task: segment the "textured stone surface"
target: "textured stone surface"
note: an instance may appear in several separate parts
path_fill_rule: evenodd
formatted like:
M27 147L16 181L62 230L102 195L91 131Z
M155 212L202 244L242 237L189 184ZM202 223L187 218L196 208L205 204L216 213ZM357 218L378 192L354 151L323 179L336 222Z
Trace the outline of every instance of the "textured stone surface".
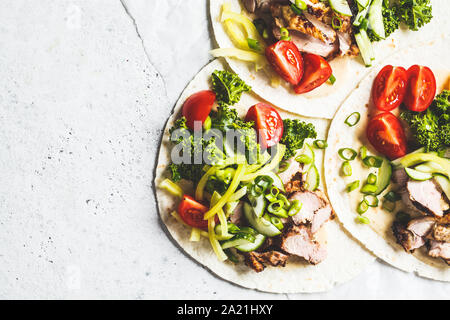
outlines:
M205 1L92 0L50 1L3 0L0 12L0 71L0 204L0 298L205 298L239 299L340 298L448 297L448 285L416 278L379 263L375 264L355 280L323 295L271 295L240 288L218 279L183 254L168 238L159 222L152 188L153 172L161 132L174 104L185 85L209 59L208 50L212 47Z

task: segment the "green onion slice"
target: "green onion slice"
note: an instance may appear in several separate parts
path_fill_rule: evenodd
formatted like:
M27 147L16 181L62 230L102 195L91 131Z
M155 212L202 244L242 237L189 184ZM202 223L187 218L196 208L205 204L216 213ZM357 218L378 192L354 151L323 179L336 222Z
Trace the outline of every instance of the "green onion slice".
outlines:
M388 192L384 197L387 200L392 202L396 202L400 200L401 200L401 196L395 192L393 191Z
M335 85L334 84L336 81L337 80L335 76L332 74L328 80L331 85Z
M299 200L293 200L290 208L288 212L289 217L290 216L294 216L298 214L301 210L303 205L302 204Z
M363 202L360 202L357 208L358 215L359 214L361 215L367 212L369 208L369 206L365 201L361 201Z
M291 4L291 8L293 12L294 11L297 15L302 15L303 13L301 9L294 4Z
M366 186L365 184L361 190L361 193L366 194L374 194L377 190L378 189L376 185L366 184Z
M286 196L280 193L277 198L279 198L277 199L283 201L285 207L288 208L292 205L291 204L289 200L288 200Z
M286 161L282 161L280 164L278 173L280 173L284 172L290 167L290 163Z
M332 25L333 29L337 30L341 30L343 22L341 18L337 16L333 17L332 21Z
M270 203L268 207L267 206L267 211L270 213L275 214L283 210L284 202L281 200L277 200L277 201Z
M355 181L347 185L347 192L349 193L357 189L360 185L360 181L358 180L356 181Z
M247 41L249 48L255 51L260 52L262 51L261 46L258 40L253 39L249 38L248 37Z
M367 153L368 151L366 147L364 146L363 145L360 149L360 156L363 161L366 157L367 159Z
M370 224L370 220L367 217L359 216L358 215L357 220L359 223L368 225Z
M271 223L280 230L283 230L284 226L280 219L278 217L272 216L270 218Z
M396 207L396 203L388 200L384 201L383 202L382 208L390 212L391 212L395 211Z
M349 161L345 161L343 164L341 170L342 168L342 173L343 175L348 177L352 175L352 169L351 165Z
M378 207L379 203L379 201L377 197L372 195L365 195L363 201L370 207Z
M367 157L363 159L363 163L368 167L372 167L379 168L381 167L383 162L383 158L379 157L371 156L367 156Z
M355 160L358 154L356 151L350 148L343 148L338 151L340 157L344 160L351 161Z
M300 163L305 164L310 164L314 161L313 160L310 156L306 155L301 155L297 157L296 156L295 160Z
M375 174L371 173L372 174L369 174L367 181L368 184L372 185L376 185L377 181L377 176Z
M306 10L307 8L307 4L302 0L296 0L295 3L296 7L297 7L301 10Z
M313 145L317 149L326 149L328 146L328 144L326 140L316 140Z
M354 112L350 116L349 115L345 121L345 125L346 124L351 127L352 127L358 124L361 118L361 114L358 112Z

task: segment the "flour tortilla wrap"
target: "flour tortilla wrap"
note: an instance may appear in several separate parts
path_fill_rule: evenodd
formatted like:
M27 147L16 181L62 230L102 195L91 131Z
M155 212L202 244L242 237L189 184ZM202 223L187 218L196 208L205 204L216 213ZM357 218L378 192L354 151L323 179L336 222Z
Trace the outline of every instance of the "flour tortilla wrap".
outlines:
M332 119L337 109L362 79L370 72L371 68L366 68L360 57L342 57L331 61L330 65L337 80L333 86L326 83L312 92L300 95L295 94L290 85L282 81L282 86L275 88L270 86L270 80L262 70L257 72L252 64L229 58L225 59L230 67L247 83L252 86L255 93L264 99L285 110L304 116ZM429 38L436 38L447 33L450 28L450 7L447 1L433 0L433 20L416 32L405 29L398 30L387 39L373 44L376 57L375 64L402 48ZM226 33L220 20L223 3L230 3L234 12L240 12L244 10L240 0L210 0L210 15L216 41L219 48L230 48L234 46Z
M184 102L191 94L210 88L210 77L214 70L223 70L225 67L223 62L216 60L204 68L187 87L176 106L174 112L165 129L160 151L155 180L156 193L160 216L171 236L186 253L219 277L241 286L268 292L282 293L321 292L329 290L337 284L348 281L356 276L369 264L373 262L375 258L347 235L337 221L332 221L327 224L323 235L326 239L329 255L325 261L315 267L299 259L291 258L285 268L277 268L269 267L261 273L257 273L243 264L236 265L230 262L220 262L214 253L208 240L204 238L199 242L190 242L190 229L173 218L170 213L176 209L179 201L165 191L158 188L161 181L170 176L166 170L170 162L170 152L172 147L169 141L169 129L179 115ZM253 94L244 94L241 101L236 108L242 117L252 105L262 101ZM322 119L303 119L315 123L319 138L324 138L328 129L329 121ZM317 151L317 163L320 168L323 158L323 152ZM285 117L302 119L295 115L280 111L281 117Z
M419 249L413 254L406 253L396 241L391 229L395 217L394 213L387 212L380 207L371 209L365 214L371 221L370 225L364 225L356 222L356 208L362 197L358 189L349 194L345 191L347 183L357 180L365 181L367 173L363 168L359 159L351 162L353 173L352 177L345 179L339 175L342 162L337 152L342 148L351 148L358 151L361 146L366 146L371 154L377 154L368 141L365 132L369 120L375 109L370 100L372 86L375 78L382 67L381 66L373 69L369 76L362 81L359 86L342 105L331 125L328 139L329 145L325 157L325 177L331 203L339 219L347 230L367 248L377 256L395 267L408 272L414 272L423 277L444 281L450 281L450 267L441 260L429 257L426 253ZM405 49L392 56L384 62L382 66L389 64L407 68L417 63L430 67L436 76L438 86L437 90L439 94L444 88L448 89L450 72L450 64L448 57L450 39L439 38ZM344 123L349 115L358 111L361 115L361 119L357 126L351 128ZM402 205L401 201L397 203L397 207Z

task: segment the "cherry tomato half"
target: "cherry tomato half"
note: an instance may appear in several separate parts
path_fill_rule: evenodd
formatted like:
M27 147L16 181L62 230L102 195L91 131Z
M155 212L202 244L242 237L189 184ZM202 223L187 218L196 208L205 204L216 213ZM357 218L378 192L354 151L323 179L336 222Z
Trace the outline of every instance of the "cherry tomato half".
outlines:
M407 142L405 132L398 118L388 111L377 115L369 122L367 129L367 137L370 142L377 151L383 154L392 160L405 156L407 153Z
M332 73L332 69L329 64L325 59L318 55L306 53L303 55L304 63L304 73L303 77L299 83L294 87L294 91L298 94L306 93L311 91L322 85L324 83L331 77Z
M208 221L204 219L204 214L208 211L208 207L207 207L202 204L198 202L188 195L184 195L182 200L178 208L178 212L182 220L188 225L192 227L201 229L206 230L208 229Z
M186 100L183 106L182 115L187 119L187 123L188 128L194 130L194 123L198 120L202 125L209 115L216 99L216 95L213 91L205 90L192 95ZM198 128L201 129L201 126Z
M408 80L406 70L402 67L394 67L391 65L386 65L380 72L375 79L372 91L372 98L377 109L383 111L390 111L395 109L400 106L404 99Z
M272 107L264 103L260 103L250 108L244 121L253 121L255 124L255 128L258 132L259 138L259 142L263 149L271 147L277 144L281 139L283 135L284 127L282 119L277 110Z
M415 65L411 67L407 70L408 81L407 88L404 103L409 110L418 112L425 111L431 104L435 97L436 91L436 80L434 75L430 68L422 66Z
M278 42L266 48L266 52L265 52L267 59L277 73L286 81L294 85L298 84L302 78L303 74L303 59L301 54L297 47L293 42L287 41L278 41Z

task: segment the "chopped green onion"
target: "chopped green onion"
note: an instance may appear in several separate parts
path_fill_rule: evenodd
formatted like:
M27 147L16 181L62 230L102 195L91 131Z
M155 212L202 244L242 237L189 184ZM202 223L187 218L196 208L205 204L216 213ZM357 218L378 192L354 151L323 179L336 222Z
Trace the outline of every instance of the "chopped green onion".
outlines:
M273 186L267 194L265 195L266 199L270 201L270 202L274 202L278 200L278 198L277 198L280 192L278 188Z
M383 158L379 157L371 156L367 156L367 157L363 159L363 163L368 167L372 167L379 168L381 167L383 162Z
M360 27L358 28L365 30L369 29L368 28L368 26L369 22L368 19L364 18L361 20Z
M290 216L294 216L298 214L301 210L303 205L302 204L299 200L293 200L290 208L288 212L289 217Z
M290 163L286 161L282 161L280 164L278 172L279 173L285 172L290 166Z
M294 4L291 4L291 7L292 11L298 15L302 15L303 13L301 9Z
M266 28L265 30L264 30L262 35L264 39L268 39L269 38L269 34Z
M300 163L305 164L310 164L314 161L313 160L310 156L306 155L301 155L297 157L296 156L295 160Z
M337 16L333 17L332 21L332 25L333 29L337 30L341 30L343 22L341 18ZM337 25L335 22L337 19Z
M180 198L183 197L184 192L183 191L178 185L169 179L164 179L166 180L162 181L159 187L167 191L171 194L175 196Z
M347 192L349 193L357 189L360 185L360 181L358 180L356 181L355 181L347 185Z
M262 51L261 45L260 45L259 41L254 39L248 38L247 41L249 48L255 51L260 52Z
M366 157L367 159L367 151L368 151L366 147L364 146L363 145L360 149L360 156L363 161Z
M272 216L270 218L271 223L280 230L283 230L284 226L280 219L278 217Z
M342 166L341 170L343 175L348 177L352 175L352 169L351 165L349 161L345 161Z
M325 149L329 146L328 145L327 141L323 140L316 140L313 145L317 149Z
M275 214L283 209L284 203L282 200L277 200L277 201L270 203L268 207L267 206L267 211L270 213Z
M365 201L361 201L363 202L360 202L357 208L358 215L359 214L361 215L367 212L369 208L369 206Z
M295 6L299 8L301 10L306 10L307 8L307 6L305 2L301 0L296 0L295 2Z
M288 200L286 196L280 193L277 198L279 198L277 199L283 201L285 207L288 208L289 208L291 204L289 200Z
M363 201L370 207L378 207L379 203L379 201L377 197L372 195L365 195Z
M331 85L335 85L334 84L336 81L336 77L332 74L328 80Z
M384 201L383 202L382 208L390 212L391 212L395 211L396 205L396 203L388 200Z
M357 220L359 223L368 225L370 224L370 220L367 217L359 216L358 215Z
M361 193L366 194L374 194L377 190L378 189L376 185L366 184L366 186L365 184L361 190Z
M349 115L345 121L345 125L346 124L350 127L352 127L358 124L361 118L361 114L358 112L354 112L350 116Z
M208 116L205 121L203 125L203 129L206 131L210 130L212 125L212 121L210 117Z
M377 181L377 176L375 174L371 173L370 173L367 180L367 183L371 185L376 185Z
M343 148L338 151L339 155L343 160L352 161L357 158L358 153L354 150L350 148Z
M401 200L401 196L395 192L393 191L388 192L384 197L387 200L392 202L396 202L400 200Z
M280 28L280 30L281 40L286 41L290 41L291 39L291 37L290 37L288 29L284 28Z

